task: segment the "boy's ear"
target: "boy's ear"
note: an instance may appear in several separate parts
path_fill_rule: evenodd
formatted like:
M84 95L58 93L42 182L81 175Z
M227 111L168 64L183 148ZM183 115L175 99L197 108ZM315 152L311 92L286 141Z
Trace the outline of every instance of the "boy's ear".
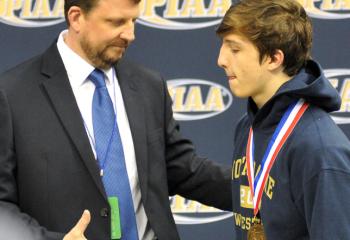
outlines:
M279 49L277 49L272 57L269 58L268 69L272 71L276 70L280 68L283 68L284 56L284 52Z

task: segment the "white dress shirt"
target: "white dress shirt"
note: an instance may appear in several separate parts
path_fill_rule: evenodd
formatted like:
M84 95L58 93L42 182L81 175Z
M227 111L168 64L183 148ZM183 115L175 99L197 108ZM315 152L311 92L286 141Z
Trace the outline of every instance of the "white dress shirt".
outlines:
M139 183L134 146L127 115L125 109L121 91L114 69L115 68L111 68L105 71L106 85L115 109L116 109L117 122L124 152L125 160L135 212L139 238L141 240L147 240L154 239L154 233L150 228L141 199L141 193ZM71 49L64 41L64 37L68 30L64 30L60 35L57 44L58 50L62 59L78 106L83 119L85 127L91 146L91 148L96 158L95 144L92 117L92 103L95 86L88 78L90 74L95 68L87 62Z

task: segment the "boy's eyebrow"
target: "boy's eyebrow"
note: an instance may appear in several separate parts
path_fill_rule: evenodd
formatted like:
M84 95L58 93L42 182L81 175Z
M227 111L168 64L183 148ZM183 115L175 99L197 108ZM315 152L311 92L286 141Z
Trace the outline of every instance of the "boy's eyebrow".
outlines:
M234 45L241 46L242 44L234 40L225 39L224 42L230 45Z

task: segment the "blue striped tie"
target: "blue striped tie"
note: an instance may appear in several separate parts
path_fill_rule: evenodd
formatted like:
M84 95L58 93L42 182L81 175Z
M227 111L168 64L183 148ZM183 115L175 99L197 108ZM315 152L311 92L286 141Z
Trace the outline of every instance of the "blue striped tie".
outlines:
M96 69L89 75L89 79L95 84L95 91L93 96L92 111L93 126L94 132L96 153L100 166L103 171L102 181L108 197L118 197L120 213L120 217L122 237L123 240L138 240L137 228L135 215L129 181L126 169L124 154L112 101L109 95L105 82L104 74L100 69Z

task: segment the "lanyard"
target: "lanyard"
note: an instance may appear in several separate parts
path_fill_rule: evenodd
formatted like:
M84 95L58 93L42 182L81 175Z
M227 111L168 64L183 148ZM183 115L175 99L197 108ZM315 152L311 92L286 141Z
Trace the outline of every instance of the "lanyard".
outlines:
M279 123L268 145L261 163L261 170L254 178L254 136L252 126L250 129L247 145L246 151L247 167L247 172L250 189L253 197L254 212L254 216L258 213L259 207L261 200L262 195L266 182L267 178L276 158L284 144L294 129L296 125L308 107L310 105L303 100L305 99L300 99L289 106Z

